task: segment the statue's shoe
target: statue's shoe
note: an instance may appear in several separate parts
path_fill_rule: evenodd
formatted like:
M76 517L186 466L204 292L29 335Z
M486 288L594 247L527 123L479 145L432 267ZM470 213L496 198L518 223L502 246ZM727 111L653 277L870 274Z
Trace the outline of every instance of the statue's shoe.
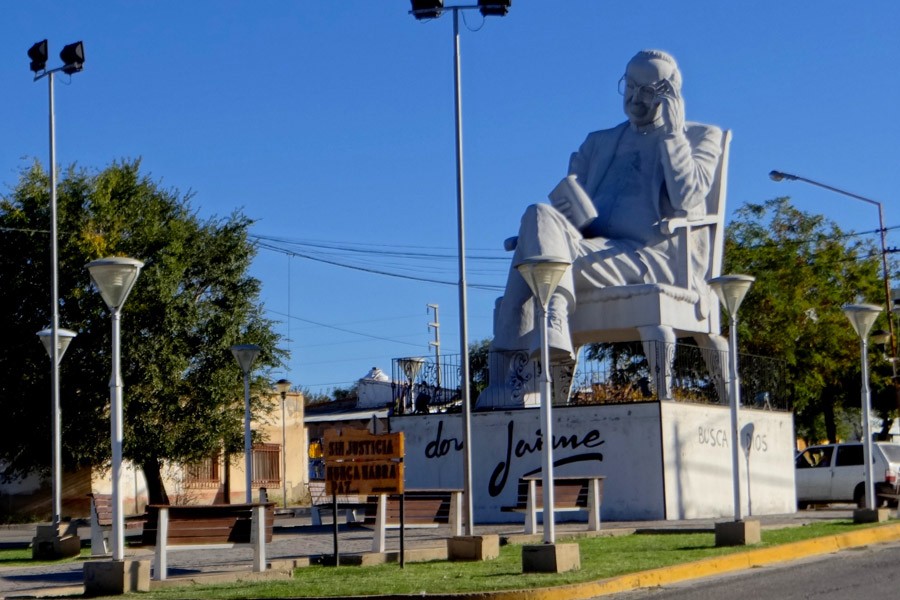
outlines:
M551 308L548 312L548 326L547 330L550 360L551 363L567 360L574 360L574 355L573 346L569 329L567 315L565 312L556 311ZM531 358L540 360L541 353L539 335L537 340L538 346L531 349Z

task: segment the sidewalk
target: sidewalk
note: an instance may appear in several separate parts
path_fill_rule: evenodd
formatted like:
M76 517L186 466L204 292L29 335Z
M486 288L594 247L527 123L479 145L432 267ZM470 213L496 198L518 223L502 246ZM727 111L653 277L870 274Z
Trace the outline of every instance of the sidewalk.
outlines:
M280 515L276 517L273 540L267 547L267 560L301 566L319 557L333 555L333 529L331 525L313 527L307 512L299 508L295 515ZM83 560L63 564L28 567L0 567L0 597L47 597L83 594ZM239 574L245 579L250 573L253 551L249 548L222 549L199 552L170 552L168 586L200 579L229 579ZM714 524L722 518L678 521L604 522L601 535L612 535L644 531L713 531ZM342 562L360 561L364 557L374 560L384 560L384 556L371 554L372 530L367 527L340 524L338 537L339 551ZM852 507L843 506L829 509L809 510L789 514L758 517L764 529L794 526L819 521L852 519ZM449 527L407 529L405 538L408 561L411 553L426 553L438 559L445 551ZM476 534L496 534L512 543L540 542L541 536L523 536L521 524L476 525ZM0 526L0 548L28 546L34 534L35 525ZM557 536L584 533L585 523L557 523ZM387 532L388 554L397 555L399 548L399 531L395 529ZM125 555L152 555L152 549L129 549ZM89 529L80 529L81 540L90 539Z

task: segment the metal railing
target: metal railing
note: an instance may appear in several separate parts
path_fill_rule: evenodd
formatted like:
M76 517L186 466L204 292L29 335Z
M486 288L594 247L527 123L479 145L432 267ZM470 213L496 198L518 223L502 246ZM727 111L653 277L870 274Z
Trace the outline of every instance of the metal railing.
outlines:
M676 344L628 342L588 346L582 349L576 363L551 366L554 405L613 404L658 401L659 395L655 382L662 381L660 369L668 368L668 396L672 401L727 405L728 353L681 343ZM459 355L443 355L439 366L431 359L423 358L421 367L411 383L400 364L404 359L393 359L395 414L421 414L431 412L452 412L460 409L459 373ZM738 357L742 406L776 410L791 410L792 404L785 381L785 368L783 362L767 357L743 354ZM513 396L524 394L518 388L536 388L541 365L526 359L512 359L516 366L503 372L514 372L514 382L507 384ZM472 368L474 381L472 403L479 397L475 390L490 384L486 368ZM497 404L486 408L501 409L523 405L517 399L507 405ZM653 354L657 372L652 374L645 347ZM488 364L504 364L500 357L491 354Z

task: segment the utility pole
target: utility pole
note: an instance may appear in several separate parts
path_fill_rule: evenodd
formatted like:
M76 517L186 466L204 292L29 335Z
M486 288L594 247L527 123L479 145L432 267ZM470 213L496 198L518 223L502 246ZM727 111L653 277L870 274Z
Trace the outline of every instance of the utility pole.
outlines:
M442 388L441 379L441 375L442 369L440 361L440 334L439 311L439 305L435 304L428 304L427 309L433 310L433 321L429 322L428 325L429 330L434 329L434 340L429 342L429 346L434 348L436 372L436 384L438 389Z

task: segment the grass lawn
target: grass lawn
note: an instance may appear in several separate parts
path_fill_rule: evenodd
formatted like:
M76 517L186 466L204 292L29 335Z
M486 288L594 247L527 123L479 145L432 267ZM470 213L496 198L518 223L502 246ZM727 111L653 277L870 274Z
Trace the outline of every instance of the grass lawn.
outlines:
M48 564L57 564L76 561L82 558L86 558L90 556L90 548L82 548L80 556L66 559L56 560L43 560L45 561L32 560L32 552L31 548L0 549L0 568L5 567L15 567L36 566Z
M482 562L450 562L408 563L402 570L397 563L367 567L352 566L336 567L312 566L295 570L293 579L285 581L181 586L129 596L144 598L267 598L349 596L465 592L544 587L599 580L619 575L743 551L746 547L715 548L713 533L667 533L663 534L642 534L614 537L559 539L560 542L576 541L580 545L581 571L560 574L522 574L520 545L503 546L499 559ZM762 532L763 542L754 548L759 548L858 530L872 525L856 525L849 521L834 521Z

